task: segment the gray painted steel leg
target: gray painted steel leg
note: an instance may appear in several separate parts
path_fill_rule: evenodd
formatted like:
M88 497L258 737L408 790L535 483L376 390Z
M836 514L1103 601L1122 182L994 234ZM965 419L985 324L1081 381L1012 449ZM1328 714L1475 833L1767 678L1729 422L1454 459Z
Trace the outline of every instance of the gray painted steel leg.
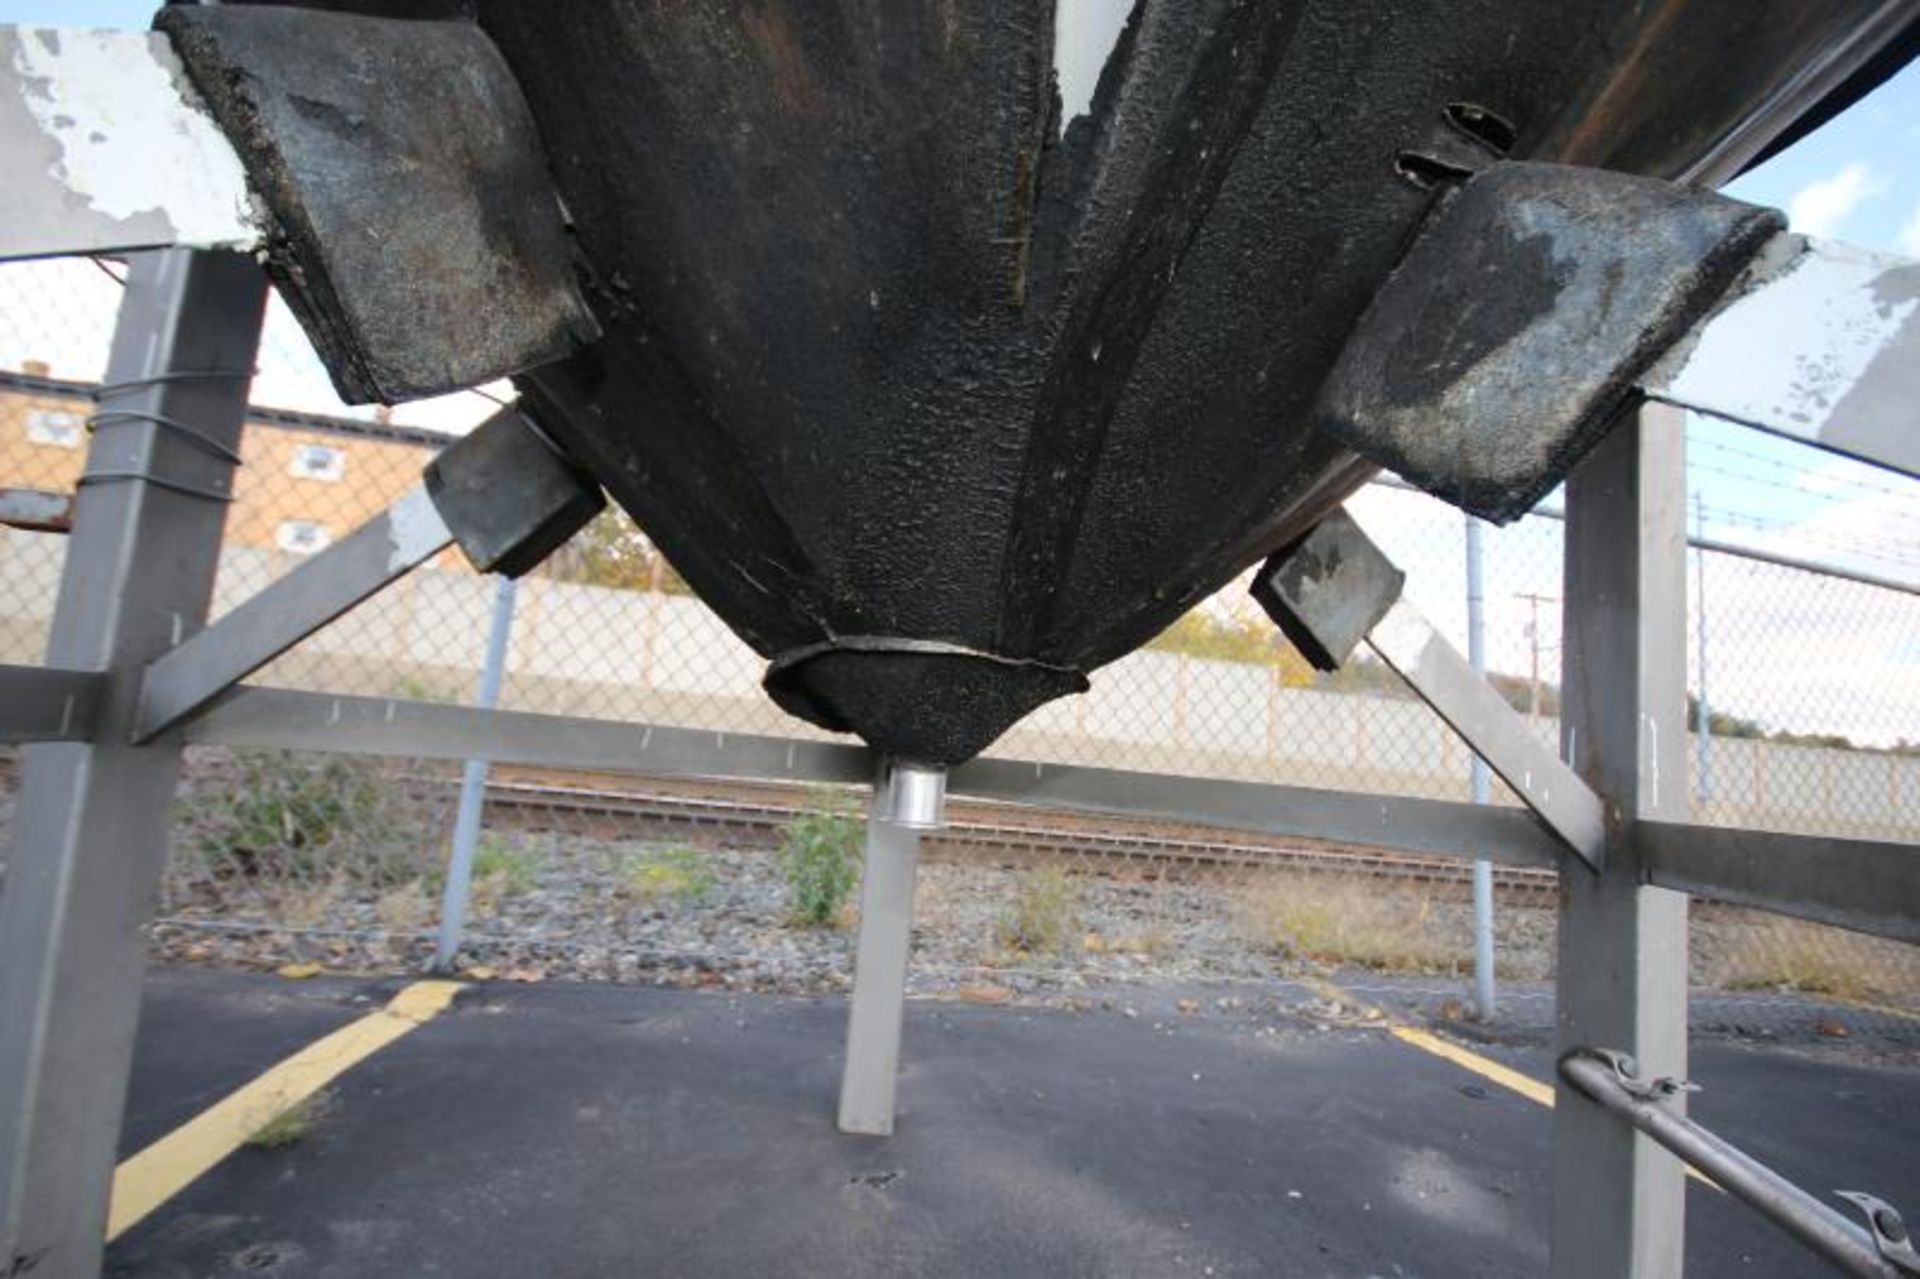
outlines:
M912 901L922 829L938 820L938 799L934 798L931 818L924 807L928 790L944 786L944 775L915 769L903 777L885 766L876 782L867 833L855 975L837 1125L845 1133L887 1137L893 1130L905 983L909 956Z
M1604 798L1616 819L1686 820L1684 418L1677 410L1650 406L1611 433L1569 480L1565 586L1564 743L1569 760ZM1643 886L1640 859L1631 841L1615 835L1600 874L1569 862L1561 872L1557 967L1557 1039L1561 1052L1596 1043L1630 1052L1648 1077L1687 1077L1687 898L1668 890ZM1682 1274L1684 1182L1681 1162L1564 1082L1556 1091L1551 1273L1557 1279L1667 1279Z
M98 1274L145 962L144 936L167 853L169 820L181 753L177 738L138 748L129 744L142 668L202 624L210 595L265 296L265 279L251 259L234 254L169 251L135 258L113 343L107 380L129 388L116 396L116 421L99 429L89 454L49 644L50 665L108 672L98 737L93 743L44 743L26 747L12 864L0 908L0 1273L78 1279Z
M1474 966L1476 1011L1482 1020L1491 1021L1497 1016L1495 972L1493 883L1491 862L1480 858L1473 863L1472 894L1474 913ZM1464 516L1465 526L1469 664L1483 677L1486 671L1484 632L1484 594L1481 520L1471 515ZM1491 803L1490 775L1486 762L1476 752L1471 761L1471 799L1477 806Z
M448 872L444 889L434 967L443 971L451 967L461 942L470 892L473 864L480 831L489 761L483 758L465 761ZM483 666L475 705L489 709L497 706L503 681L516 597L516 580L502 575L498 583Z

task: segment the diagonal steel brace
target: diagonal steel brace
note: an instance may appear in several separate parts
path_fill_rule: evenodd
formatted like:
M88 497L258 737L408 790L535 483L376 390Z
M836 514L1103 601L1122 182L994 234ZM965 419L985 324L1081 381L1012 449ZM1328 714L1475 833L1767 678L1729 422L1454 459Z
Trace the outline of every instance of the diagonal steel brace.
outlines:
M530 569L601 510L605 500L523 415L507 408L443 451L427 468L424 487L414 489L388 509L149 665L143 681L132 741L142 743L201 712L230 687L456 541L477 570L517 576Z
M1404 577L1343 509L1326 517L1310 534L1271 558L1256 577L1252 593L1287 635L1323 670L1339 666L1363 638L1408 683L1584 862L1597 871L1602 864L1607 831L1604 804L1582 779L1530 731L1525 721L1410 603L1399 597Z

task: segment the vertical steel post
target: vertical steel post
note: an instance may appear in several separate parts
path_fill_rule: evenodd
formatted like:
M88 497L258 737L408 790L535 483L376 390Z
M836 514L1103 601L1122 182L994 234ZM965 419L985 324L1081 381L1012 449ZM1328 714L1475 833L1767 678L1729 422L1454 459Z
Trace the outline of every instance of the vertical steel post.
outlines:
M114 417L95 432L81 485L48 647L49 665L108 672L99 736L91 742L37 744L25 748L13 858L0 908L0 1273L71 1279L98 1275L146 958L144 935L164 868L181 748L174 734L140 747L129 745L144 665L202 626L210 600L264 307L265 277L248 257L227 253L168 251L134 257L107 365Z
M444 885L434 967L443 972L452 966L462 940L466 914L469 903L473 864L481 827L489 761L483 758L465 761L448 870ZM475 705L490 710L497 706L503 682L517 592L515 579L500 575L497 586Z
M1474 916L1475 996L1477 1012L1482 1020L1491 1021L1497 1014L1495 975L1493 886L1491 861L1479 858L1473 864L1472 885ZM1484 676L1486 670L1482 528L1481 521L1468 514L1465 519L1468 634L1468 656L1471 667ZM1471 756L1470 771L1473 803L1483 806L1491 801L1489 768L1477 752Z
M1699 677L1696 724L1697 798L1703 804L1712 799L1713 785L1712 770L1711 719L1709 683L1706 579L1705 575L1707 550L1703 544L1695 547L1696 597L1696 629ZM1695 492L1695 537L1701 544L1706 540L1704 494Z
M884 763L876 780L867 830L855 975L838 1112L838 1129L849 1134L887 1136L893 1132L905 985L910 948L911 910L922 831L939 827L944 800L945 770Z
M1571 476L1567 490L1563 648L1563 746L1570 762L1606 801L1615 832L1599 875L1570 862L1561 871L1557 957L1557 1041L1560 1051L1599 1044L1631 1053L1648 1077L1687 1077L1687 900L1680 894L1646 886L1630 840L1620 837L1634 818L1686 821L1685 730L1686 510L1683 413L1650 404L1615 429ZM1551 1273L1555 1279L1675 1279L1682 1271L1684 1180L1680 1162L1576 1090L1562 1085L1556 1093Z

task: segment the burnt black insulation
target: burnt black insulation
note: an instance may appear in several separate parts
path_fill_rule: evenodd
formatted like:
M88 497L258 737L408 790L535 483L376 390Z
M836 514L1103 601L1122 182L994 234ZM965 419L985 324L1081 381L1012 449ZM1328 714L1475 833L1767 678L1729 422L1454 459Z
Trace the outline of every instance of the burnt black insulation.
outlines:
M1086 116L1058 136L1047 0L737 0L474 0L470 8L519 81L573 224L583 288L605 335L587 350L519 378L529 408L640 522L703 598L775 666L770 691L789 710L921 763L963 761L1041 701L1083 687L1084 674L1140 645L1245 566L1303 533L1371 470L1312 422L1316 396L1362 314L1446 188L1499 153L1669 177L1695 168L1802 70L1855 65L1833 56L1864 20L1855 7L1790 0L1437 4L1392 0L1150 0L1137 6ZM1439 159L1417 186L1396 162L1408 154ZM847 646L845 637L930 642L934 649Z

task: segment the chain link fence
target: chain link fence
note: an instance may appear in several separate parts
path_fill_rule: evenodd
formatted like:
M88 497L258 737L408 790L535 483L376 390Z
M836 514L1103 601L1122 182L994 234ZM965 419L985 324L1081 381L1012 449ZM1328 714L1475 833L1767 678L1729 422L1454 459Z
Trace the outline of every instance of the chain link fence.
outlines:
M955 801L950 828L927 842L916 909L915 987L985 1000L1033 996L1091 1000L1140 983L1197 991L1333 971L1347 988L1405 1010L1463 1016L1474 942L1467 866L1386 851ZM1920 842L1920 593L1920 487L1788 446L1698 424L1690 434L1690 480L1704 544L1746 542L1768 558L1700 547L1690 552L1689 685L1689 789L1697 822ZM861 797L841 791L498 767L490 771L459 967L505 976L665 981L793 991L842 988L850 978ZM432 960L460 782L457 764L193 749L189 757L154 947L169 960L414 971ZM1315 672L1257 612L1240 582L1231 584L1144 649L1094 674L1092 692L1041 707L990 751L1009 758L1455 800L1470 799L1470 752L1385 666L1363 656L1332 676ZM517 587L499 705L509 709L742 733L826 738L775 709L758 688L763 662L706 609L625 515L610 511ZM492 412L505 387L377 414L340 405L289 316L270 316L213 608L222 613L406 493L435 449ZM1694 1019L1701 1031L1920 1047L1920 949L1698 900L1693 904ZM0 487L72 493L120 288L113 263L66 261L0 267ZM496 588L448 551L274 662L255 682L323 692L471 702L489 635ZM1561 526L1549 511L1484 536L1485 654L1494 684L1549 744L1559 739ZM1456 510L1384 481L1354 497L1352 511L1408 574L1408 594L1458 647L1467 648L1465 522ZM1497 953L1506 1020L1550 1025L1556 883L1549 872L1495 868ZM65 547L59 531L0 528L0 661L41 662ZM4 805L10 812L16 768L6 759Z

